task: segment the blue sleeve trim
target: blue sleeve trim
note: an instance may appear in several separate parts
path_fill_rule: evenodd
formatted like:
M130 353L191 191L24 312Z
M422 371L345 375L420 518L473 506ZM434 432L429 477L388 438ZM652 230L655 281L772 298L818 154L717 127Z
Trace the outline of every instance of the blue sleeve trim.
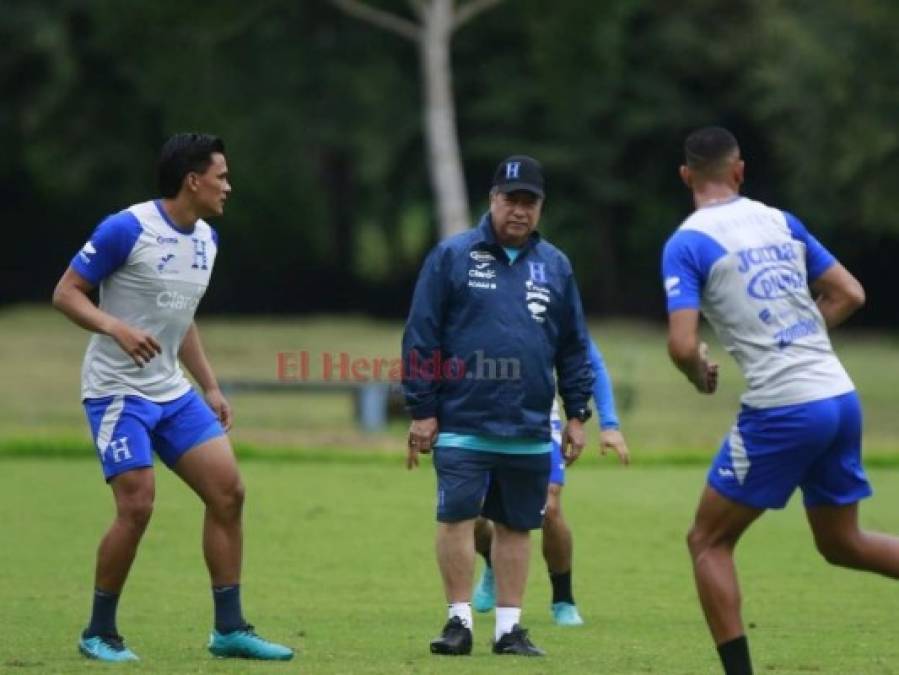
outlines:
M216 229L210 226L211 237L216 247L218 248L219 244L219 239L218 234Z
M700 307L702 289L715 262L725 255L726 251L718 242L708 235L694 230L678 230L667 242L664 249L662 263L662 276L667 299L668 313L681 309L696 309Z
M596 343L590 340L590 358L595 376L593 388L593 394L598 412L598 420L600 429L618 429L620 425L617 415L612 383L605 365L603 357Z
M788 212L782 211L793 238L805 244L806 250L806 264L808 281L812 282L819 277L838 261L815 237L810 234L805 226L796 216Z
M590 339L588 335L579 293L573 274L566 271L567 277L564 295L567 308L565 322L561 324L555 362L558 389L567 417L572 417L578 414L580 410L588 405L592 394L595 378L589 355Z
M97 285L125 263L142 230L140 223L130 211L122 211L108 217L99 224L84 247L75 255L71 262L72 269L92 284Z

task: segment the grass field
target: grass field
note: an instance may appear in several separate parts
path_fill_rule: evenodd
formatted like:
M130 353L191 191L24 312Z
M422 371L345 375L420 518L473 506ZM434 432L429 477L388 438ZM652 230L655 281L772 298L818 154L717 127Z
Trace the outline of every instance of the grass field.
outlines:
M594 322L590 330L601 346L616 387L623 426L637 462L686 455L705 460L731 426L744 382L728 356L711 339L713 355L722 363L721 390L713 397L698 396L668 361L662 326L629 322ZM0 393L0 445L89 448L86 426L78 399L80 365L88 335L48 308L21 307L0 311L0 369L7 384ZM211 361L221 378L276 379L277 353L307 350L312 357L312 376L321 375L321 354L345 352L355 357L398 357L402 325L398 322L382 322L361 318L252 319L248 318L199 318L199 323ZM395 450L401 447L407 421L397 418L386 433L363 435L354 429L352 403L348 396L298 395L240 395L231 399L237 415L232 439L238 446L258 448L326 448L334 453L346 450ZM899 393L899 335L846 333L835 332L835 344L862 395L866 416L866 445L868 457L892 462L899 447Z
M364 435L355 429L349 397L246 395L232 397L237 419L231 438L240 451L248 490L245 589L246 612L263 634L299 648L300 656L290 665L223 662L210 659L204 647L211 620L211 602L199 545L201 507L168 471L159 471L156 512L121 605L120 627L143 661L128 668L139 672L508 673L700 674L721 672L695 598L683 537L704 479L704 465L732 423L743 383L735 367L716 346L712 351L722 362L722 388L714 398L697 396L668 362L660 325L600 321L591 326L615 381L621 418L636 464L627 470L590 452L571 473L564 503L575 532L575 594L589 625L575 630L552 627L548 612L549 590L541 559L533 562L524 620L549 659L509 663L488 654L493 617L476 617L476 653L471 659L439 660L427 654L427 643L441 628L445 610L432 550L434 480L428 462L415 474L401 468L406 419L397 418L384 433ZM0 310L0 368L6 385L0 392L0 496L3 542L0 546L0 672L68 673L104 667L84 661L75 651L75 639L87 616L95 547L111 516L111 498L100 477L78 400L79 370L88 335L46 308L20 307ZM757 673L899 674L899 644L894 642L896 586L884 579L830 568L814 552L799 505L768 515L748 534L738 556ZM198 323L220 378L276 379L277 352L309 351L315 368L324 353L395 359L402 327L398 322L322 317L302 319L201 318ZM870 466L899 467L899 363L896 334L836 333L836 348L861 391L866 413L866 455ZM899 470L877 467L870 472L878 495L862 510L865 525L899 533Z
M683 538L704 474L699 467L577 467L571 471L564 502L576 536L575 593L588 624L579 630L552 627L548 613L549 590L541 559L534 558L523 620L548 659L510 662L488 654L493 615L475 616L475 655L468 659L439 659L428 654L427 642L441 628L445 611L432 551L433 474L427 462L418 472L406 472L398 462L375 457L338 463L249 461L242 466L248 489L244 594L247 614L262 632L299 648L299 658L287 665L215 661L203 649L211 620L211 603L199 547L201 508L193 496L169 472L159 471L156 511L120 607L120 628L142 660L126 670L151 673L229 673L294 672L323 673L630 673L696 674L720 672L695 598ZM75 639L87 616L95 546L111 515L111 501L92 460L0 459L0 486L4 514L0 585L0 668L3 672L79 673L110 668L84 661L75 651ZM745 615L758 673L829 673L843 675L899 673L899 643L895 642L896 586L889 580L828 567L815 554L798 503L784 511L767 515L749 532L738 557L745 598ZM865 525L899 532L899 472L875 469L871 475L878 494L862 509Z

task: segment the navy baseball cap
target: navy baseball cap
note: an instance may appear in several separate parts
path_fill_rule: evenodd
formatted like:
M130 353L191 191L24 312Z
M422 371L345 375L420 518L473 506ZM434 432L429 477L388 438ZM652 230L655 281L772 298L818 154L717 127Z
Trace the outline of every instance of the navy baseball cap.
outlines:
M502 161L498 166L494 174L493 187L503 194L521 190L531 192L540 198L544 198L544 180L542 166L536 159L525 155L513 155Z

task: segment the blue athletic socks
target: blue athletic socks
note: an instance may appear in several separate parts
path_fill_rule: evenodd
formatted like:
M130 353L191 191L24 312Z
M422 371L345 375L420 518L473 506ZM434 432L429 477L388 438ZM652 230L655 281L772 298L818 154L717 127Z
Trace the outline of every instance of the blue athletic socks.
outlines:
M748 646L748 642L746 636L744 635L719 645L718 644L717 650L723 666L726 675L753 675Z
M111 593L95 588L90 623L83 633L84 638L105 635L117 635L116 618L117 605L119 598L119 594Z
M246 627L246 622L242 616L239 585L213 587L213 593L215 617L215 629L221 634L227 634Z

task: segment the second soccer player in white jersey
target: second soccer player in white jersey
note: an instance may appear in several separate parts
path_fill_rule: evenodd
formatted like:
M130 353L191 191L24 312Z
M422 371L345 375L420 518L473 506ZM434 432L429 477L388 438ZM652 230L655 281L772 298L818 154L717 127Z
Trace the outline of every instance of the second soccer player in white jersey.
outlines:
M117 632L116 615L118 600L152 512L155 489L153 458L154 453L193 489L206 505L202 545L213 587L215 625L208 647L215 656L286 660L293 656L292 649L263 640L243 618L240 599L243 486L226 432L231 424L231 411L205 355L193 315L206 290L218 250L217 233L202 219L220 215L231 190L222 140L207 134L176 134L164 145L157 170L161 198L137 204L104 219L72 261L54 291L53 305L75 323L93 332L83 364L81 395L105 479L111 487L116 506L116 517L100 544L97 556L94 598L90 621L79 641L79 650L88 658L114 662L138 660ZM195 392L179 367L179 358L205 392L205 401ZM95 305L88 294L99 285L100 303Z
M696 208L665 245L662 267L669 314L669 352L676 365L702 394L715 392L719 373L698 333L700 311L709 321L725 348L738 362L748 385L737 420L713 461L688 540L700 600L726 674L745 675L753 672L741 616L733 553L741 534L768 508L783 508L797 487L801 488L808 520L819 552L832 564L899 577L899 538L863 531L858 525L858 502L872 493L861 462L861 407L854 385L832 349L827 330L840 324L864 303L864 291L856 279L809 232L796 216L739 195L745 169L736 139L725 129L709 126L687 137L681 176L692 192Z

